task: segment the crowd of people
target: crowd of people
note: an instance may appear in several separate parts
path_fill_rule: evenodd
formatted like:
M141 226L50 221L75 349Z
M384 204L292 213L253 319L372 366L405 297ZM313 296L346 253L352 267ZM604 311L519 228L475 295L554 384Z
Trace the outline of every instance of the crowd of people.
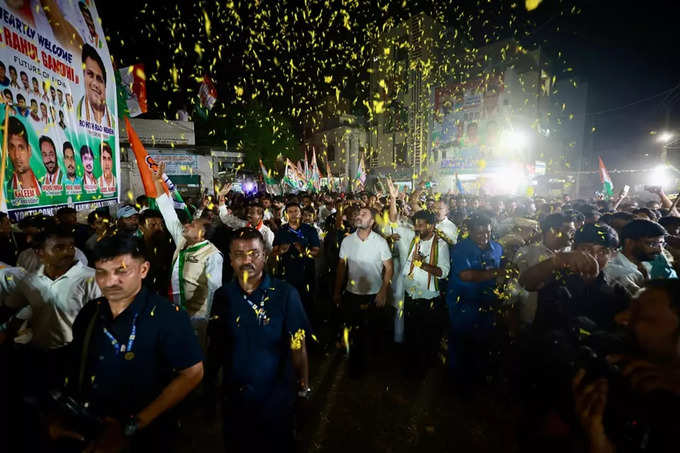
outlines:
M680 213L660 188L649 188L656 199L643 204L623 193L615 199L579 200L439 193L421 184L408 192L397 190L390 180L372 191L244 196L226 184L215 194L177 210L162 183L163 164L155 173L158 199L138 198L136 204L94 210L81 225L73 208L60 208L54 217L36 214L13 224L6 214L0 214L0 343L11 350L8 373L18 422L13 451L123 451L171 451L181 406L196 398L209 405L221 401L226 451L295 451L295 404L311 397L308 351L336 349L347 354L350 377L360 379L371 371L372 359L389 348L398 349L405 379L422 380L433 367L446 368L453 390L467 396L492 389L519 396L527 409L526 443L538 451L671 451L680 385Z

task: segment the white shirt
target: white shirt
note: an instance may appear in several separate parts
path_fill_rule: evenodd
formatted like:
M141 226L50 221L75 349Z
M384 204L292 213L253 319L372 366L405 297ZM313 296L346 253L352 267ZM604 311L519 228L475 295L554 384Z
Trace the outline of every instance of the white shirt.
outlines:
M20 267L14 267L1 263L2 267L0 269L0 305L12 309L18 309L21 305L21 296L17 293L17 288L19 284L25 277L27 275L25 270Z
M521 247L516 253L513 262L518 268L520 276L529 269L538 264L554 256L556 254L542 243L537 243ZM532 323L535 317L537 307L538 291L532 291L530 292L517 285L518 289L520 320L525 323Z
M402 263L402 275L404 275L404 285L406 293L413 299L431 299L439 297L440 293L435 286L435 281L436 278L433 274L429 280L429 287L428 284L428 278L431 274L416 266L413 266L413 273L411 273L411 267L413 255L417 249L423 257L422 263L429 264L430 260L430 254L435 235L427 241L418 241L409 254L409 248L415 236L415 231L405 226L398 226L396 231L400 238L397 243ZM449 246L445 241L438 238L438 257L436 265L442 270L442 275L439 279L444 279L448 276L450 268Z
M20 253L17 258L17 267L21 267L30 273L36 272L42 264L40 259L33 248L28 248ZM88 260L84 253L79 248L75 247L75 259L86 266L88 265Z
M163 194L156 199L157 205L164 219L165 224L175 243L178 248L182 248L186 245L186 241L183 236L183 226L179 220L175 211L173 202L167 194ZM222 286L222 278L223 258L222 254L218 252L211 255L207 258L205 271L207 279L209 292L207 300L207 309L206 313L210 314L214 293L218 289ZM171 283L173 294L173 300L176 304L180 304L180 289L179 260L174 260L171 278Z
M225 204L219 207L219 218L224 224L233 229L237 229L250 226L249 222L239 218L231 214ZM275 235L271 229L263 223L260 223L260 225L255 227L262 235L265 242L265 252L269 255L273 248L273 242Z
M345 237L341 244L339 255L347 264L348 278L346 289L350 293L358 295L376 295L382 286L383 278L382 274L385 261L391 260L392 255L387 242L384 238L371 230L368 236L364 241L359 237L357 232Z
M80 310L88 301L101 297L101 291L95 280L95 270L77 262L63 275L54 280L44 274L44 266L40 266L37 272L28 275L19 285L19 290L23 298L23 304L27 306L17 315L18 318L31 320L32 331L33 335L32 344L41 349L53 349L61 347L72 341L72 324Z
M456 244L458 235L458 229L452 221L446 218L440 222L436 225L436 229L444 235L449 243Z

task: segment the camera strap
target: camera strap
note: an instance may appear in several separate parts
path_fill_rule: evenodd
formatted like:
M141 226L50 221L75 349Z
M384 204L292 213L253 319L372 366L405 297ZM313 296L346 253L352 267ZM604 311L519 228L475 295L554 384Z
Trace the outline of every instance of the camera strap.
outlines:
M99 316L101 305L101 301L99 301L94 314L90 320L86 332L81 353L81 357L79 371L77 391L78 397L82 396L82 388L84 379L87 357L92 336L96 322Z

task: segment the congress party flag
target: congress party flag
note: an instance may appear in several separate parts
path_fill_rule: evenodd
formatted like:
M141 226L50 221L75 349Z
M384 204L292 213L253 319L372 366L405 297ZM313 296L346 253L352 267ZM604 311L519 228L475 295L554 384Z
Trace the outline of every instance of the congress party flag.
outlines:
M155 199L162 194L157 193L153 178L152 170L154 170L159 166L147 152L128 118L125 118L126 128L128 136L128 140L133 150L146 195L149 199L150 203L155 203ZM191 215L178 190L167 175L162 175L164 185L164 189L171 197L174 203L175 208L184 210L191 219Z
M355 184L363 189L364 186L366 181L367 175L367 173L364 158L362 155L359 164L357 168L357 172L355 178Z
M613 196L613 184L601 157L598 157L599 163L599 170L601 182L603 185L603 192L608 200L610 198Z
M129 116L134 117L147 112L146 79L143 63L121 68L118 72L120 79L120 85L124 98Z

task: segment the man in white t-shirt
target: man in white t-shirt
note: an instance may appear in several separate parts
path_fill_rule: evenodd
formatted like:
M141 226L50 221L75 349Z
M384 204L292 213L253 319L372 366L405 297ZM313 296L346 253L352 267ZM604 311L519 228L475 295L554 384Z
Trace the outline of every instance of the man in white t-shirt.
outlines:
M364 371L368 361L369 349L374 342L379 344L386 332L391 321L390 311L386 306L388 291L393 272L392 255L387 242L383 237L372 231L374 223L375 213L371 208L363 207L355 219L356 231L343 239L340 249L334 297L334 301L338 306L342 303L350 332L350 372L357 376ZM343 284L345 288L344 298L342 294Z

